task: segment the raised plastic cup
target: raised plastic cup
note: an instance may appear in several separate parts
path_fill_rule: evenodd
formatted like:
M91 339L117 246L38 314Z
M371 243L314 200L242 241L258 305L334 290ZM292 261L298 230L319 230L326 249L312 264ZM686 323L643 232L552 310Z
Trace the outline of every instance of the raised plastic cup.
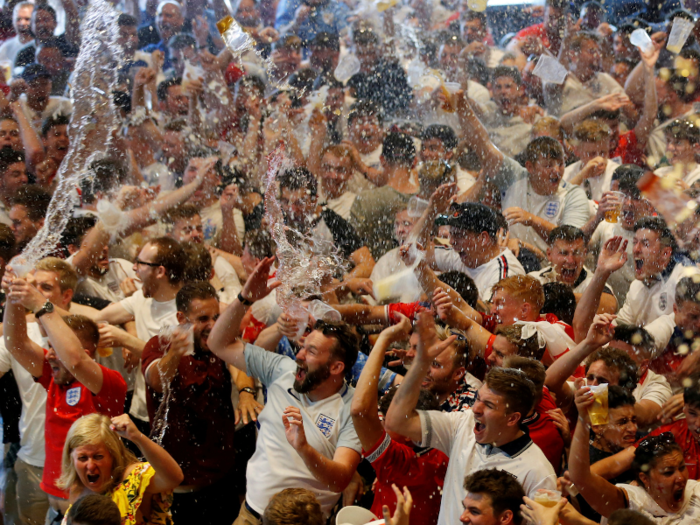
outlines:
M334 72L335 77L339 82L346 83L349 79L360 71L361 65L359 59L352 53L343 57L338 64Z
M680 52L694 27L693 22L681 17L675 17L672 28L668 38L666 48L670 51L677 54Z
M538 489L535 493L533 500L538 503L546 507L554 507L561 500L562 494L560 491L548 489Z
M563 84L569 71L554 58L548 55L541 55L536 66L533 70L533 74L537 76L546 82L557 84Z
M590 390L594 395L594 404L588 409L591 425L603 425L608 423L608 417L609 413L608 404L608 384L600 384L602 385L590 386Z
M320 300L316 299L309 303L307 310L310 316L316 320L333 321L341 321L342 317L339 311Z
M487 5L487 0L468 0L467 4L470 10L477 12L482 12L486 9Z
M619 200L618 204L614 210L606 211L605 214L605 221L611 223L619 223L619 218L622 212L622 207L624 200L626 196L624 193L617 191L613 191L609 192L617 196Z
M429 202L416 196L414 196L409 199L407 210L408 216L413 218L420 217L428 207Z
M644 52L650 51L653 47L653 43L648 33L643 28L638 28L631 33L629 37L631 43L635 46L639 48Z

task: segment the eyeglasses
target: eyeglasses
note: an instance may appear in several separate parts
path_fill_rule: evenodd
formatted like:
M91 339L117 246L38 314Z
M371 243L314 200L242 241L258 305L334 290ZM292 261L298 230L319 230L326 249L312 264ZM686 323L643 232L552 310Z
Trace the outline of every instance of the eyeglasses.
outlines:
M135 258L135 265L143 265L151 267L157 267L162 266L161 264L157 263L146 262L141 260L137 258L136 260Z
M650 436L641 441L638 448L642 453L654 455L655 452L666 445L676 444L675 438L671 432L665 432L655 436Z

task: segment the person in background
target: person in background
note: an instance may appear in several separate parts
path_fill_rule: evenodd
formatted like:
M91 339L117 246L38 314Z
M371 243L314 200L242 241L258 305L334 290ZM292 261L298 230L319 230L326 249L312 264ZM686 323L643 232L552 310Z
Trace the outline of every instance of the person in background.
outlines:
M9 217L12 222L11 228L16 240L16 249L20 253L28 243L36 236L38 232L43 226L44 222L51 199L51 195L40 187L33 185L29 185L18 189L11 201L12 204L9 213Z
M521 525L523 521L520 511L520 506L525 496L523 488L517 479L511 473L495 468L490 468L477 471L468 475L464 480L464 487L466 495L462 502L465 511L460 515L459 521L465 524L480 523L487 525Z
M97 494L91 494L82 497L73 505L67 515L67 525L121 525L121 516L118 505L108 497Z
M289 488L281 491L272 497L262 516L262 521L263 525L324 525L326 522L318 502L313 492L307 489L299 488Z
M10 63L6 67L13 68L17 54L26 47L32 44L34 39L31 29L31 22L34 4L30 2L18 2L13 9L12 20L13 25L16 35L4 41L0 47L0 62L6 62Z

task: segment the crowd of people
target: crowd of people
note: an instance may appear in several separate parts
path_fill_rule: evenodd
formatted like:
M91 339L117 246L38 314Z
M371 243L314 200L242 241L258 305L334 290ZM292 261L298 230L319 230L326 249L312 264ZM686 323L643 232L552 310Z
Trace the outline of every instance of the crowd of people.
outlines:
M0 480L0 525L82 524L360 525L383 517L387 525L591 525L688 525L700 521L700 206L700 8L699 4L546 0L544 5L486 7L476 0L238 0L157 0L113 2L118 33L113 100L121 125L76 187L65 187L74 133L85 122L70 98L88 3L82 0L5 0L0 16L0 310L0 411L4 449ZM68 222L45 258L28 261L21 254L52 221L57 194L70 206ZM241 27L251 40L247 49L231 48L226 29ZM679 49L668 43L683 24L694 27Z

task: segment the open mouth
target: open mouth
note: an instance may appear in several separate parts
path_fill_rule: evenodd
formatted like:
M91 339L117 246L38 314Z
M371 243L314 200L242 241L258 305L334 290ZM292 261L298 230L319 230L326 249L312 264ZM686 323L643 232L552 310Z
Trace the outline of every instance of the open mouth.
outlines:
M297 370L296 375L295 377L297 381L303 381L305 378L307 374L306 370L298 366Z
M98 482L100 478L100 475L98 474L87 474L87 479L90 484L94 484Z
M624 211L623 210L622 215L623 220L630 222L632 222L634 219L634 213L631 211Z
M683 499L685 490L682 488L678 488L680 489L676 489L673 493L673 498L675 502L681 502Z
M641 271L644 263L645 262L641 259L635 259L635 268L637 271Z
M575 280L576 276L576 270L574 269L562 268L560 270L560 275L563 281L572 282Z
M484 431L485 429L485 424L480 422L481 421L476 420L474 428L474 432L476 433L480 433Z

